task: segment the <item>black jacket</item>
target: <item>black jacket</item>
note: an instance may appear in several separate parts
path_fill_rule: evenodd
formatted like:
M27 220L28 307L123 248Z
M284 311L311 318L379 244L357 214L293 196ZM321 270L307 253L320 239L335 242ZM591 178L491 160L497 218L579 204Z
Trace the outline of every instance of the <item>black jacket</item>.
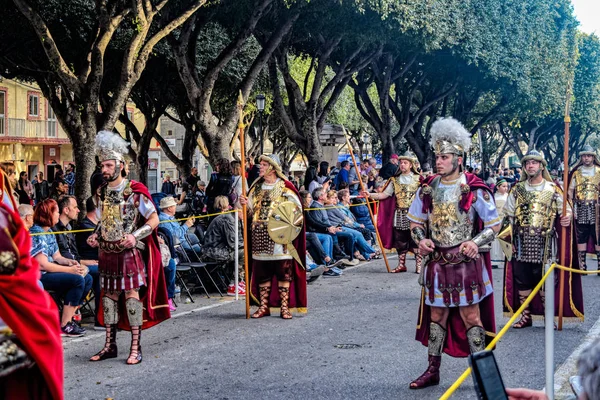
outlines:
M74 260L79 262L81 259L77 247L75 236L73 233L69 233L65 234L59 234L55 235L61 256ZM72 230L70 224L66 225L66 226L59 220L57 224L50 229L54 232L60 232Z
M306 212L307 231L311 232L326 233L330 233L326 230L332 225L329 220L328 215L326 210L310 210ZM315 201L314 200L311 204L310 208L323 208L325 206Z

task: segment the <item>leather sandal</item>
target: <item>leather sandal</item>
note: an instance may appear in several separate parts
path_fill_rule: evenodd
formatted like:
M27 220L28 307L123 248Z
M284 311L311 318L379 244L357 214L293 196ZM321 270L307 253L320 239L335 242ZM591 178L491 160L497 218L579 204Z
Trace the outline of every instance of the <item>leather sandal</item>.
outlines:
M106 325L106 340L104 348L89 359L89 361L95 362L118 357L118 351L117 347L116 340L117 325Z
M271 287L269 286L260 286L259 289L260 301L260 305L257 311L253 313L252 318L261 318L266 316L270 316L270 309L268 303Z

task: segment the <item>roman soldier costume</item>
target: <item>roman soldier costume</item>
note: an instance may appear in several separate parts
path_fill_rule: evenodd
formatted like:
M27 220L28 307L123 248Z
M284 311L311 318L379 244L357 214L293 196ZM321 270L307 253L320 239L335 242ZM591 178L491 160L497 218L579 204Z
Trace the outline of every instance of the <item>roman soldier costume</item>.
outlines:
M160 253L156 232L146 222L156 211L147 188L142 184L133 180L123 179L116 187L106 184L101 187L100 204L97 212L99 223L95 231L99 249L99 265L103 312L98 315L99 320L106 328L106 346L91 359L95 361L117 357L116 336L117 328L132 331L132 351L138 363L142 360L140 340L141 330L150 327L170 318L164 274L162 270ZM127 152L127 143L120 136L110 132L103 131L98 134L96 140L96 153L100 162L115 160L116 168L114 181L120 173L123 177L125 172L118 167L124 162L123 154ZM125 248L121 241L128 235L132 235L137 240L134 248ZM127 294L138 291L139 299Z
M387 249L395 248L398 255L398 266L390 272L394 273L406 272L406 258L408 251L412 251L415 255L416 263L416 272L420 274L422 261L422 257L418 252L417 247L413 241L410 234L410 222L407 216L409 208L420 185L420 176L415 167L417 160L415 155L408 151L398 159L411 162L410 172L406 173L402 173L399 167L397 172L393 177L389 178L383 190L388 197L381 199L379 204L377 224L383 247Z
M492 274L489 252L481 253L482 249L495 239L495 231L491 228L500 224L501 220L498 216L491 192L486 184L475 175L462 172L462 166L458 165L457 157L461 156L470 148L470 135L458 121L450 118L437 121L431 126L432 145L436 154L452 154L460 173L455 181L449 182L436 175L426 178L417 192L408 212L408 219L414 224L411 233L416 244L425 239L430 239L435 247L424 267L419 280L423 287L416 335L416 339L429 348L429 369L409 385L412 390L438 384L441 358L443 352L455 357L465 357L469 354L486 349L486 341L495 335L495 327ZM460 313L460 307L479 305L482 326L473 326L467 330ZM447 309L448 317L446 326L431 320L431 308ZM472 242L479 247L480 255L474 259L463 254L462 244Z
M305 312L307 301L305 272L300 257L306 253L305 234L302 207L297 190L285 177L281 169L279 158L273 155L261 155L260 160L270 165L267 175L274 171L277 178L274 183L268 183L261 177L251 187L248 196L249 221L248 225L250 238L249 249L252 258L251 269L251 299L260 306L251 317L258 318L270 315L271 308L279 308L281 319L292 319L292 311ZM278 293L270 289L278 286Z
M31 240L29 234L16 210L17 205L12 195L11 187L5 174L0 169L0 250L0 398L9 400L16 399L63 399L63 352L57 306L49 295L38 284L40 270L36 260L30 256Z
M586 256L587 252L595 252L600 266L600 245L598 241L600 216L598 210L599 204L598 199L600 192L600 163L594 150L591 146L585 145L580 153L580 156L588 155L593 157L593 162L588 167L581 158L578 163L574 166L570 174L569 183L569 195L574 207L575 225L577 236L579 263L581 269L587 270L586 261ZM584 244L586 248L582 248Z
M503 211L505 218L504 225L512 228L512 236L500 234L511 241L513 251L507 255L504 284L504 312L506 316L512 315L531 293L543 276L544 268L561 256L560 244L562 237L562 231L559 219L563 206L563 191L551 178L546 168L546 162L542 153L531 149L520 162L525 168L527 160L535 160L541 163L543 181L538 184L531 184L525 173L517 184L512 188ZM564 315L566 320L583 320L583 305L580 275L565 273ZM540 291L513 326L518 329L532 326L532 315L543 319L544 311L545 289ZM578 266L578 259L571 259L574 247L567 247L567 266ZM559 304L559 285L556 284L555 311L558 314ZM567 230L566 243L575 246L571 239L572 224ZM571 206L567 203L567 215L572 215ZM561 275L557 274L557 281Z

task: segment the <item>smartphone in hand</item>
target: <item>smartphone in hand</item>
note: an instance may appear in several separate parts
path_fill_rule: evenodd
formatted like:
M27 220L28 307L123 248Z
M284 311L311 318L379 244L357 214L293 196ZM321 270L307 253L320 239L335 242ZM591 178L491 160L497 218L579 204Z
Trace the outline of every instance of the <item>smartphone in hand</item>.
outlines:
M492 351L482 351L469 355L468 359L470 367L472 368L472 375L476 392L480 400L507 400L508 398L502 378L499 369Z

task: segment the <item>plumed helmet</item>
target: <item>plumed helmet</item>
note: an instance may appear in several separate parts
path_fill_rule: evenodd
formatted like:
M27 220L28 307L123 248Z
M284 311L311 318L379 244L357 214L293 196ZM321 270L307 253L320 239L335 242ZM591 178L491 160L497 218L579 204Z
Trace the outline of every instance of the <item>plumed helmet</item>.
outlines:
M461 156L466 152L468 152L471 146L471 136L470 134L459 121L453 118L442 118L433 123L431 130L431 139L430 143L434 150L435 154L455 154Z
M101 131L96 135L95 144L95 152L101 162L109 160L115 160L124 162L124 154L128 154L128 149L129 143L126 141L119 135L110 131Z

